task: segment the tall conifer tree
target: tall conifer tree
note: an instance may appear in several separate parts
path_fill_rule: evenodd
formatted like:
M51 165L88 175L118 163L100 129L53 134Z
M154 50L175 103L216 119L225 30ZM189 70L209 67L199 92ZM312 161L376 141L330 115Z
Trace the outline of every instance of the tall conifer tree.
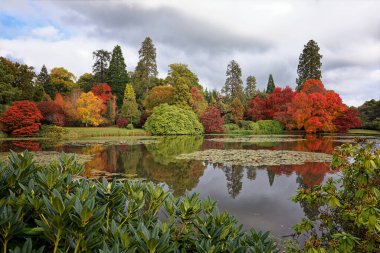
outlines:
M275 85L272 74L270 74L268 79L267 90L266 88L266 93L272 93L274 91L275 87Z
M93 66L93 73L95 78L95 82L99 83L103 83L107 81L106 80L107 76L106 76L109 64L111 57L111 53L105 50L101 49L93 52L93 57L95 60L95 62Z
M126 118L129 122L134 124L135 125L137 124L140 118L141 114L139 110L138 109L138 105L136 101L136 97L135 93L131 84L127 84L125 88L123 100L123 103L121 111L121 115Z
M319 48L318 44L314 40L310 40L304 47L303 51L299 58L299 63L297 71L298 77L296 80L297 86L297 91L301 90L303 85L307 79L314 79L321 80L322 77L321 70L322 63L321 62L322 55L319 52Z
M248 100L252 99L257 92L256 87L256 79L255 77L250 75L250 76L247 77L245 91L245 95Z
M224 87L223 86L222 91L225 95L228 100L231 100L235 98L239 98L241 100L243 97L243 88L242 86L243 82L241 78L242 74L241 68L240 67L238 63L234 60L233 60L228 64L226 74L226 79Z
M110 86L112 88L112 92L116 95L117 99L117 104L119 108L122 105L123 101L123 96L126 84L128 80L128 74L125 63L121 48L119 45L116 45L113 50L111 59L109 67L107 73L107 82Z

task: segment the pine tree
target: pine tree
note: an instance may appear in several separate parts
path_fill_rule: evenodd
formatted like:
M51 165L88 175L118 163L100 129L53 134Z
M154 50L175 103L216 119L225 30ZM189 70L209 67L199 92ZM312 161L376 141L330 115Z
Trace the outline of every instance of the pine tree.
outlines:
M270 74L269 77L267 86L266 93L272 93L274 90L275 89L275 85L272 74Z
M299 63L297 71L299 77L296 79L297 87L297 91L301 90L304 83L307 79L314 79L321 80L322 77L321 72L321 67L322 65L321 60L322 56L319 52L319 47L314 40L310 40L304 47L303 51L299 58Z
M245 95L247 100L248 100L252 99L257 92L256 87L256 79L255 77L250 75L250 76L247 77L245 91Z
M55 96L55 92L56 92L53 86L50 81L50 76L45 65L43 65L39 74L36 79L36 83L37 85L41 85L46 93L52 98L56 97Z
M111 53L105 50L101 49L93 52L93 59L95 59L95 62L92 68L93 68L93 72L95 77L95 82L99 83L103 83L106 82L106 77L107 71L111 57Z
M192 104L193 104L191 95L189 91L189 87L186 82L185 78L182 77L178 78L177 83L174 87L174 97L173 95L174 105L184 109L191 110Z
M113 50L111 59L108 71L107 72L107 83L109 84L117 98L117 104L119 108L122 105L123 101L123 95L125 88L125 84L127 83L128 79L128 73L126 69L126 66L120 45L116 45Z
M142 97L143 94L148 92L148 91L153 85L154 80L158 74L156 60L156 48L155 48L151 38L147 37L142 43L141 49L139 51L139 61L135 70L134 75L134 80L135 84L134 87L138 98Z
M227 76L224 87L223 86L222 91L225 95L227 99L227 100L231 100L235 98L243 99L243 91L242 85L243 83L241 79L242 74L241 69L237 62L233 60L227 65L226 78Z
M125 88L124 94L123 103L121 111L121 116L125 118L131 123L135 125L138 123L141 115L140 111L138 109L138 105L136 101L136 96L132 85L131 84L127 84Z

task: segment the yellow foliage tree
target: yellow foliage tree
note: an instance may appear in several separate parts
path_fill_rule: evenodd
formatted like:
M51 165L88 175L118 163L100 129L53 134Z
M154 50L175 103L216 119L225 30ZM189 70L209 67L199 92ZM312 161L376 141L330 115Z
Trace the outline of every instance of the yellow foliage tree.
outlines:
M87 92L89 93L82 93L80 97L77 100L77 111L82 121L86 126L87 127L89 123L90 125L97 126L104 121L104 120L101 115L103 103L103 101L96 96L91 92Z

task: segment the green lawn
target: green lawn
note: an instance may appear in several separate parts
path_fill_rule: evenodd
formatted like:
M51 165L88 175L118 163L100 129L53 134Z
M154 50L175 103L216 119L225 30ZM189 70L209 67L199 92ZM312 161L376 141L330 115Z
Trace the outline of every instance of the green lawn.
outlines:
M359 129L351 129L347 132L350 134L369 134L380 135L380 131L376 130Z
M92 137L113 136L143 136L150 135L145 130L141 129L135 129L131 130L123 128L113 127L64 127L64 128L67 132L66 136L63 137L66 138L73 138Z

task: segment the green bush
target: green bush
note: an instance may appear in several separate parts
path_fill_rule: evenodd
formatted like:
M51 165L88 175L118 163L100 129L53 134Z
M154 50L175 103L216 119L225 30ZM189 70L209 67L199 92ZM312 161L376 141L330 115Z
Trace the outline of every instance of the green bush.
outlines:
M163 104L154 108L153 113L147 120L144 126L145 129L155 135L197 135L203 133L203 127L202 125L193 111L185 110L173 105Z
M256 122L258 124L259 128L259 134L279 134L283 133L283 128L282 124L278 121L272 120L260 120Z
M231 123L227 123L229 124L224 124L223 126L224 132L228 133L229 132L236 130L240 130L239 126L237 124Z
M1 131L0 132L0 138L6 138L7 136L7 134Z
M247 130L249 130L249 125L254 122L247 120L243 120L238 123L238 124L240 128Z
M59 126L53 125L42 125L38 135L41 137L43 137L55 140L61 140L66 132L64 128Z
M33 161L32 154L26 151L20 154L12 153L7 164L0 163L0 236L3 252L19 252L23 249L29 249L21 252L128 252L240 252L266 253L278 252L276 246L269 238L269 233L257 232L253 230L244 233L235 218L226 212L220 213L215 202L209 199L201 200L196 194L179 198L173 197L171 193L158 186L148 183L124 181L90 180L80 176L84 167L76 163L74 157L63 156L57 161L46 167L37 166ZM164 219L160 220L161 215L165 215Z
M260 134L260 127L258 123L257 122L253 122L249 124L247 128L250 130L251 130L252 134Z
M126 127L127 129L132 130L134 129L134 127L132 123L129 123Z
M333 155L332 167L340 172L341 176L337 177L338 179L329 178L325 184L312 188L302 187L297 191L297 195L292 199L296 202L299 202L304 208L308 210L307 215L300 223L294 226L294 229L298 235L306 235L307 240L300 251L291 251L294 252L356 252L360 253L373 252L377 252L380 246L380 148L371 143L359 142L357 145L345 144L338 148Z

